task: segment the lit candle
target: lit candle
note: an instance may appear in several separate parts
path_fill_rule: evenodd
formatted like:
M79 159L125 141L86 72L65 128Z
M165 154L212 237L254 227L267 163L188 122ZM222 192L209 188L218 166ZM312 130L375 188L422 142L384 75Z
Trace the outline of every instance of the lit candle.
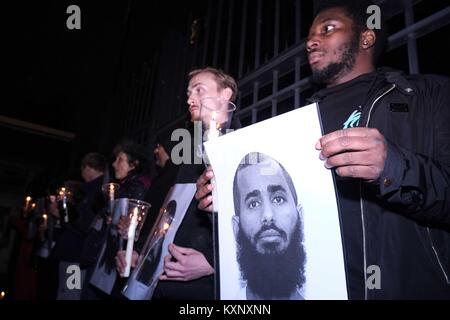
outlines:
M31 208L33 211L35 209L36 205L35 203L32 203Z
M138 208L136 207L133 212L129 228L128 229L128 237L126 251L126 263L125 270L122 276L125 277L129 277L130 273L131 266L131 262L133 249L136 230L136 229L138 222Z
M210 140L219 136L219 131L218 131L216 119L217 115L216 111L212 111L211 116L211 118L209 124L208 140Z
M25 209L24 209L25 211L28 210L30 202L31 202L32 198L29 196L28 195L25 199L26 201L25 205Z
M114 189L114 184L110 183L109 186L109 195L110 201L114 201L115 190Z
M170 224L166 222L165 222L163 226L163 234L165 234L169 228L170 226Z
M47 214L43 214L42 218L43 216L43 226L47 227L47 221L48 217Z
M62 207L64 214L64 222L67 223L69 222L69 217L67 203L67 195L68 191L65 187L61 187L63 188L60 188L59 195L62 201Z

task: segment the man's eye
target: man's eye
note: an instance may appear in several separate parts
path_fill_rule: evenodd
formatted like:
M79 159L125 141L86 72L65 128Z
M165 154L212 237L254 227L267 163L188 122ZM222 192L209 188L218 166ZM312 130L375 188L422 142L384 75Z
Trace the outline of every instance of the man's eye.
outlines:
M254 201L250 201L248 204L248 208L250 209L254 209L260 206L260 202L259 201L253 200Z
M280 196L277 196L273 198L272 202L276 204L282 204L287 201L286 200L284 197Z
M324 28L324 33L327 33L332 31L336 28L335 27L334 25L326 25Z

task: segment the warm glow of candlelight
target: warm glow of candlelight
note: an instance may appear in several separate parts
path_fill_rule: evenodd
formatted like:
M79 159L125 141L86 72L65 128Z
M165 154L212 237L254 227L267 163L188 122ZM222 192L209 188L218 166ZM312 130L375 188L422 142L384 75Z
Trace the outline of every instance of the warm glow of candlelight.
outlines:
M110 201L114 201L115 193L115 188L113 183L110 183L109 186L109 195Z
M29 196L27 196L25 200L27 201L25 202L30 202L32 198Z
M31 207L33 210L36 206L36 204L34 203L32 203Z
M4 298L6 295L7 294L3 291L1 291L0 294L0 300Z
M163 227L163 231L164 233L169 229L170 225L170 224L166 222L167 223L164 223Z
M217 138L219 135L218 127L220 126L216 121L217 113L216 111L212 111L211 114L211 118L209 123L209 127L208 140L210 140L214 138Z

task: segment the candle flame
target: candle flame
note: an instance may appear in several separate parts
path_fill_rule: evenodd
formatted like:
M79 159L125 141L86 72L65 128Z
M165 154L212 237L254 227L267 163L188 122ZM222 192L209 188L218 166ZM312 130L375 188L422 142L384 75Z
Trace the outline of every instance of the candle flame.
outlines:
M1 291L0 294L0 299L3 299L6 295L5 291Z
M48 218L47 214L43 214L43 216L42 217L46 220Z
M164 222L163 228L163 232L165 232L169 229L170 225L170 224L166 222L165 224Z
M215 121L217 116L217 112L216 111L212 111L211 116L211 120L214 121Z
M111 183L109 186L110 191L114 191L114 185Z
M29 196L27 196L25 200L28 202L31 201L32 198Z
M32 203L31 207L33 210L36 206L36 204L34 203Z

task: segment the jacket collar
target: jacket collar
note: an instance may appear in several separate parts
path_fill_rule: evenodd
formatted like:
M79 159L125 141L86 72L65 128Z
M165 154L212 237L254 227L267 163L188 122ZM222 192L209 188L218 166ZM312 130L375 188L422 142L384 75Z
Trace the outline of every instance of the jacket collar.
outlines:
M377 73L379 74L380 78L384 78L388 84L395 84L397 89L404 94L412 96L416 95L417 89L415 85L411 81L407 79L405 74L403 71L387 67L382 67L377 69ZM323 93L322 95L323 90L319 90L318 92L314 93L311 97L306 100L311 103L320 102L324 97ZM380 89L384 89L385 85L384 87Z
M387 67L378 68L378 72L383 75L388 83L395 84L397 89L403 93L407 95L412 95L410 96L416 95L417 89L413 82L408 80L404 72L402 71Z

